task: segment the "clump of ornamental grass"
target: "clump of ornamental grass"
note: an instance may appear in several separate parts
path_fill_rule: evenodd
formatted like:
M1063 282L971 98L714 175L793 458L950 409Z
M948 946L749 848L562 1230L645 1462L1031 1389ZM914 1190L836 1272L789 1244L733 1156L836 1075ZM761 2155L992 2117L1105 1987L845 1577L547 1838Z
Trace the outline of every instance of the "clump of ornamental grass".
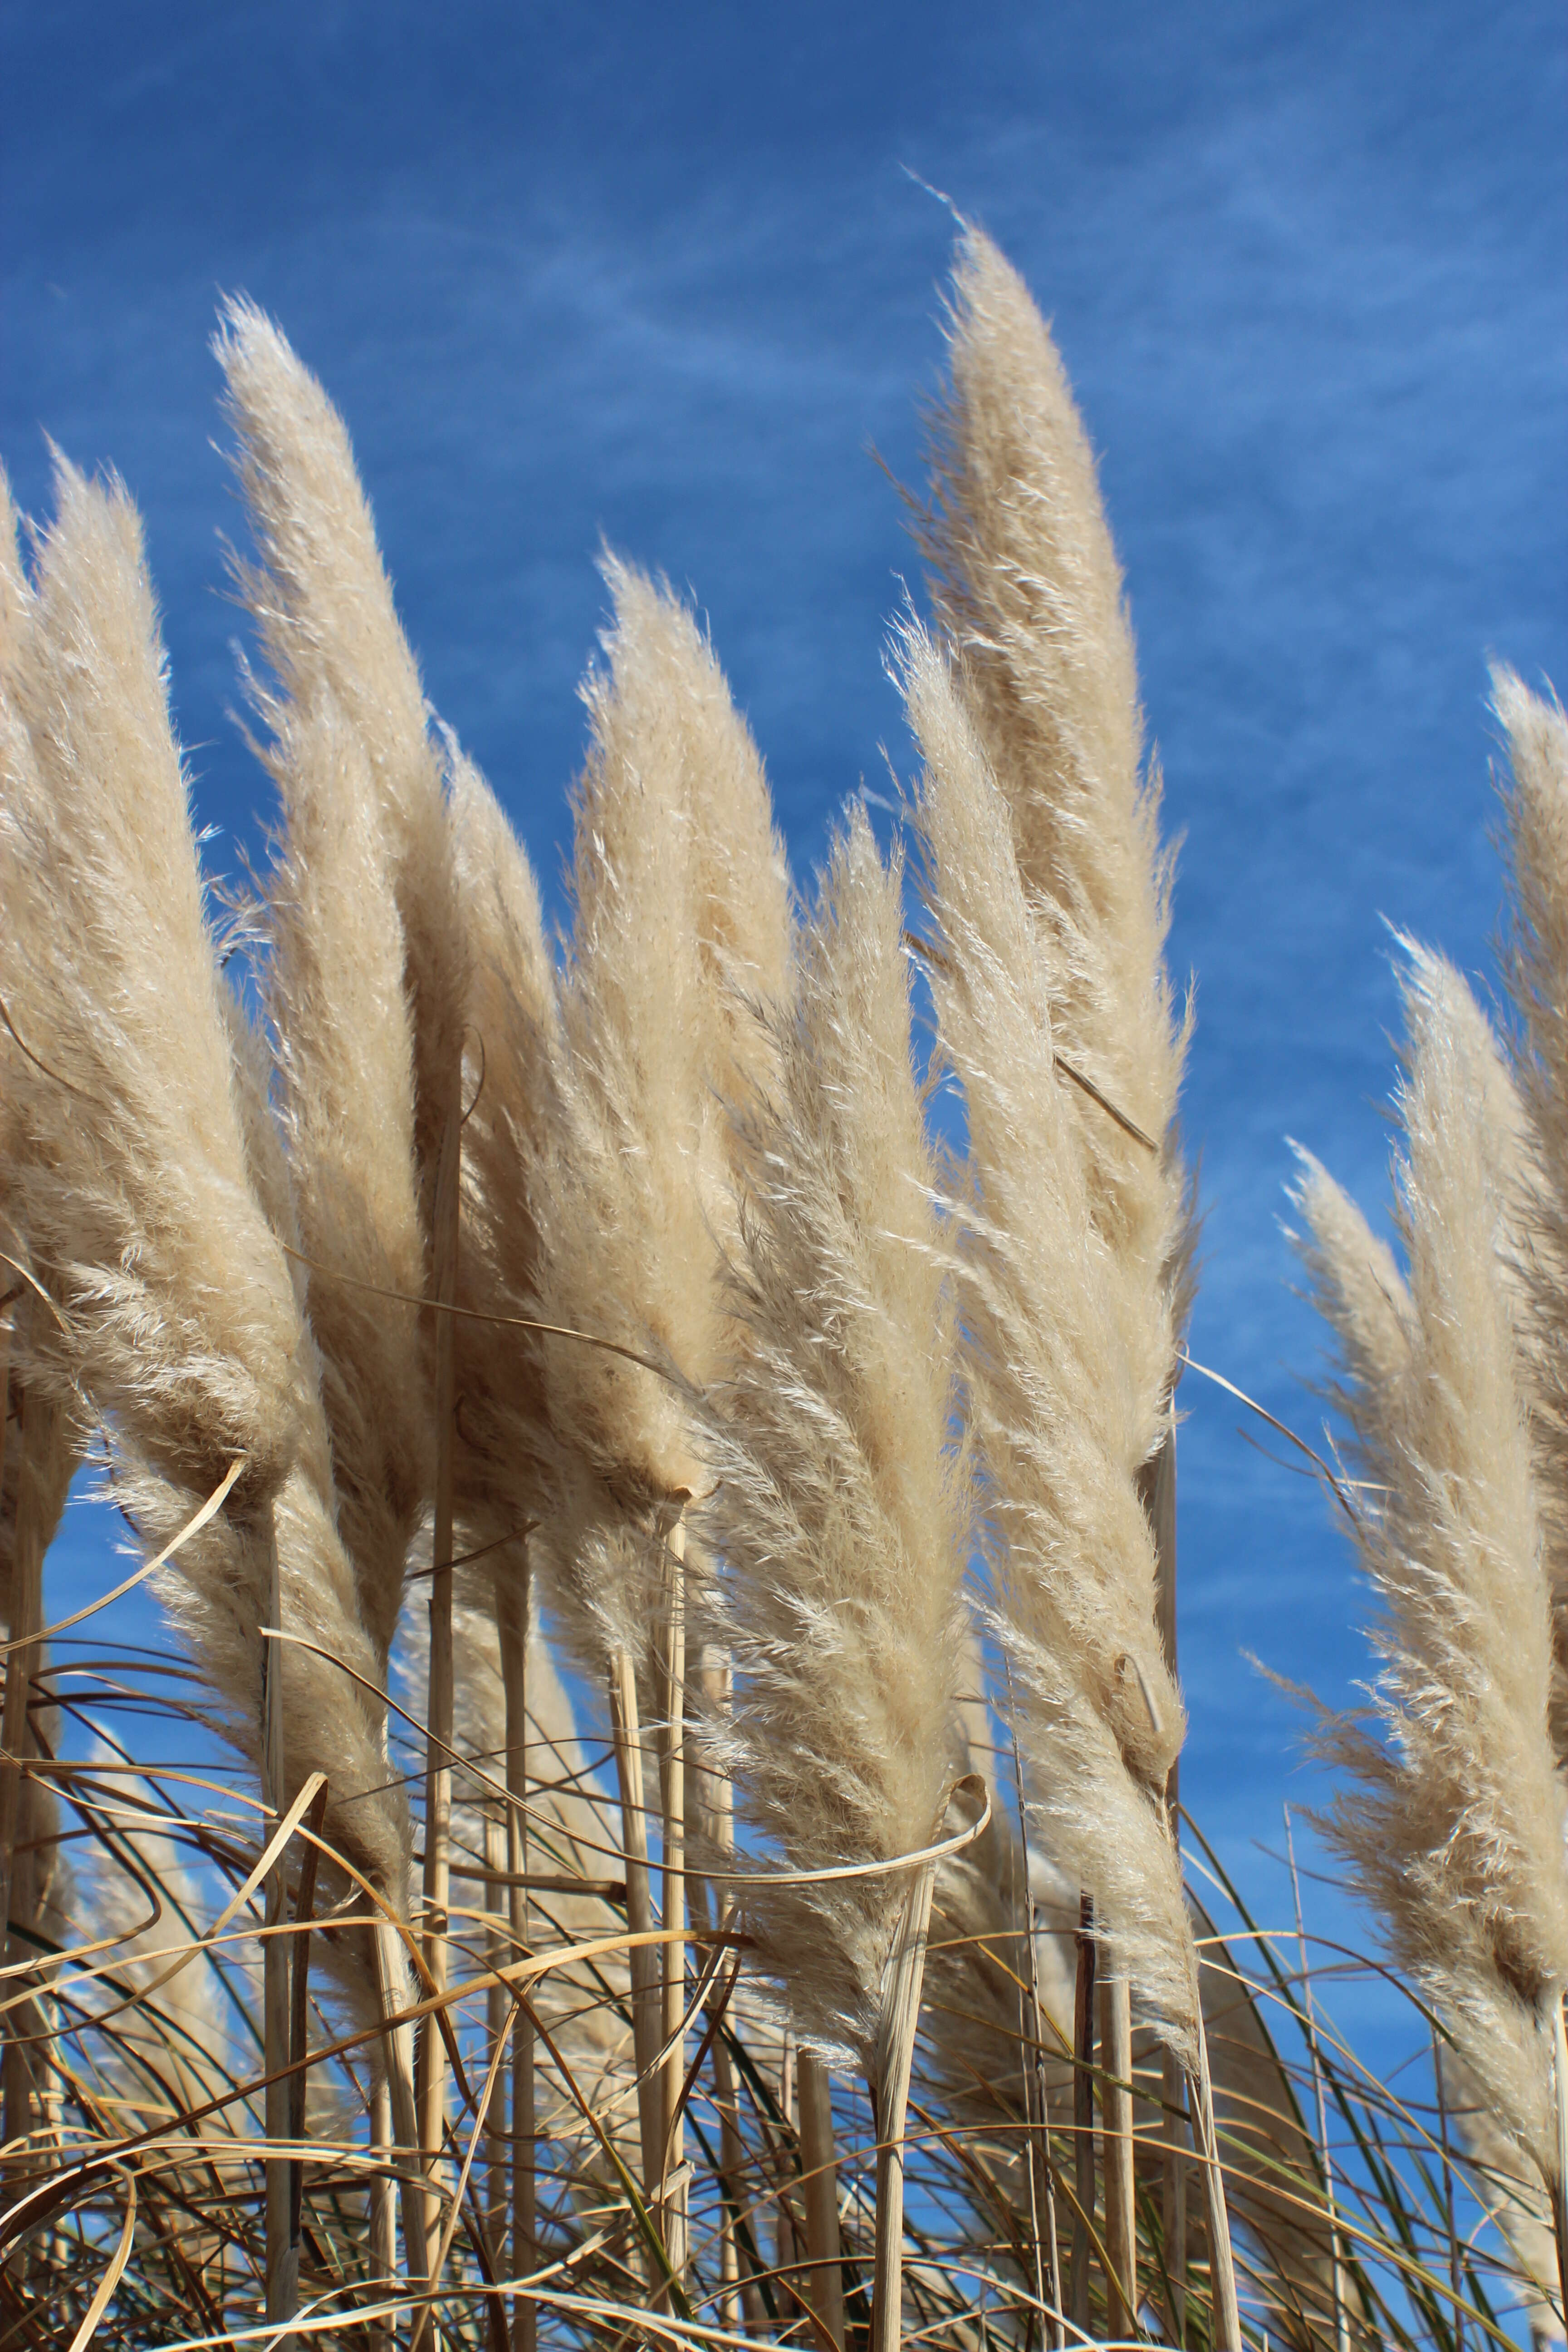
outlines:
M903 862L854 805L799 916L757 749L691 610L618 559L575 804L569 934L556 950L527 856L493 793L427 709L342 420L275 326L239 301L218 336L256 559L235 569L265 660L246 685L279 811L259 908L220 949L208 911L136 520L123 493L60 467L58 516L24 565L0 484L0 1246L8 1261L0 1570L7 1616L0 1849L6 1886L0 2343L122 2347L318 2335L380 2352L649 2340L1027 2347L1081 2332L1401 2352L1490 2330L1498 2259L1465 2241L1447 2130L1540 2295L1541 2032L1556 1948L1552 1883L1551 1623L1531 1529L1556 1577L1557 1277L1568 1231L1552 1137L1562 717L1504 677L1519 898L1513 1077L1465 992L1418 962L1405 1193L1409 1279L1325 1177L1309 1170L1311 1270L1342 1337L1341 1395L1369 1470L1357 1522L1390 1606L1384 1728L1344 1730L1343 1852L1401 1918L1399 1957L1453 2037L1436 2110L1406 2107L1336 2040L1321 1993L1240 1907L1221 1938L1176 1857L1173 1410L1192 1221L1174 1118L1187 1038L1163 966L1169 882L1119 569L1062 365L1022 282L983 236L963 234L931 513L934 634L906 624L897 667L920 747L925 931L911 934ZM110 1620L45 1625L43 1561L78 1462L96 1459L184 1654L120 1643ZM938 1150L930 1097L951 1078L964 1097L963 1150ZM410 1784L423 1787L424 1907L409 1901ZM929 1071L911 1019L911 953L937 1017ZM1195 2073L1195 2159L1164 2051ZM1195 2162L1209 2193L1207 2234L1184 2219ZM1232 2285L1221 2164L1241 2230ZM1474 2064L1500 2015L1506 2064ZM1070 2322L1058 2222L1075 2242Z
M279 1660L293 1731L284 1790L322 1770L332 1790L334 1835L377 1885L400 1902L407 1838L400 1806L385 1786L374 1714L342 1664L374 1681L374 1661L336 1529L313 1347L301 1319L289 1262L256 1197L247 1156L223 986L214 954L135 513L118 485L93 485L60 461L57 522L41 541L24 654L5 680L3 880L5 903L6 1212L46 1310L29 1319L28 1383L103 1429L110 1445L110 1489L151 1557L216 1496L217 1507L160 1575L163 1598L206 1672L233 1739L259 1764L270 1556L279 1552L284 1629L316 1645Z
M967 1181L978 1202L968 1269L986 1297L973 1393L991 1433L986 1471L1003 1573L1004 1622L1026 1633L1028 1662L1014 1661L1036 1726L1026 1742L1035 1780L1058 1818L1043 1834L1047 1855L1117 1927L1105 1943L1100 2033L1106 2071L1124 2082L1131 2066L1130 1895L1165 1916L1142 1953L1144 1997L1153 1949L1180 1956L1187 1940L1176 1873L1113 1833L1106 1844L1139 1858L1100 1900L1082 1847L1098 1806L1075 1813L1068 1794L1086 1773L1107 1793L1122 1768L1156 1811L1171 1797L1184 1726L1174 1685L1173 1391L1190 1285L1191 1202L1174 1123L1187 1038L1163 963L1172 861L1159 841L1159 773L1145 763L1134 652L1117 561L1087 436L1049 333L1018 276L981 232L964 228L951 294L950 386L932 423L932 499L919 525L947 666L941 680L913 637L908 688L930 770L962 769L971 780L965 810L932 804L937 998L944 1048L963 1087L972 1130ZM1126 2284L1122 2323L1134 2315L1132 2114L1124 2091L1108 2088L1111 2263ZM1078 1268L1058 1309L1023 1176L1036 1156L1053 1171L1046 1227ZM1174 1964L1192 1978L1164 2011L1171 2061L1196 2061L1200 2009L1190 1954ZM1087 1563L1100 1602L1086 1611L1037 1517L1044 1511L1072 1525L1060 1556ZM1071 1713L1064 1696L1087 1665L1090 1685L1069 1759L1047 1754ZM1074 2235L1078 2316L1086 2317L1087 2240L1081 2221ZM957 947L942 946L944 867L951 877ZM1011 878L984 908L987 857ZM1074 1475L1098 1453L1100 1474L1079 1498ZM1097 1717L1098 1765L1082 1743ZM1128 1685L1113 1701L1107 1671Z
M726 1571L713 1604L712 1635L731 1653L735 1710L715 1737L735 1788L738 1830L780 1854L785 1874L747 1885L743 1911L765 1969L784 1980L797 2032L828 2059L854 2062L871 2084L880 2148L875 2339L898 2339L900 2137L931 1884L931 1865L889 1869L937 1843L953 1783L950 1741L962 1639L961 1589L969 1531L966 1452L953 1435L953 1334L921 1088L912 1065L900 861L883 864L863 808L856 807L829 859L800 949L794 1001L772 1021L776 1087L735 1112L745 1173L727 1301L743 1337L703 1427L710 1493L699 1526Z
M1410 1061L1397 1097L1405 1139L1394 1177L1408 1270L1402 1280L1332 1181L1310 1160L1296 1199L1312 1231L1304 1253L1320 1305L1341 1340L1340 1391L1357 1447L1354 1536L1382 1610L1370 1635L1379 1668L1363 1717L1325 1718L1318 1743L1346 1777L1323 1832L1379 1916L1394 1958L1430 2003L1468 2077L1484 2083L1494 2116L1559 2200L1562 2193L1559 2074L1563 1988L1568 1980L1568 1877L1563 1869L1563 1796L1549 1726L1554 1647L1520 1337L1514 1250L1518 1171L1529 1149L1522 1113L1495 1038L1462 978L1440 959L1408 943L1404 988Z

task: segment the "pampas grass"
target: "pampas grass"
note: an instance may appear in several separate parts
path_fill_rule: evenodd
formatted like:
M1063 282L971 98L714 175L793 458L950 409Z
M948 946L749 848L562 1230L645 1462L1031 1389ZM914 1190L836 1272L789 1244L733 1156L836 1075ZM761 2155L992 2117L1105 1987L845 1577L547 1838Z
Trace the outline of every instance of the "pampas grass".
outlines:
M1342 1492L1387 1609L1381 1722L1342 1727L1341 1847L1453 2040L1430 2118L1363 2073L1238 1899L1224 1937L1184 1890L1170 1823L1184 1715L1173 1672L1173 1411L1192 1219L1173 1118L1188 1037L1163 965L1169 883L1120 577L1083 430L1039 314L994 246L963 234L931 514L935 631L905 623L897 666L926 771L915 804L929 936L914 940L903 859L852 806L804 915L796 908L759 753L694 612L630 563L604 560L614 611L592 672L563 943L498 798L426 709L342 421L275 326L237 301L218 335L256 558L234 567L265 661L244 683L279 803L272 866L219 946L206 902L137 522L123 491L59 467L58 515L26 562L0 484L0 1246L9 1260L0 1567L11 1581L0 1872L9 1873L0 2340L132 2347L321 2332L374 2348L754 2339L884 2352L901 2338L1018 2352L1065 2337L1058 2219L1072 2212L1083 2332L1238 2343L1220 2162L1236 2208L1248 2342L1453 2352L1491 2326L1489 2279L1528 2276L1542 2327L1540 2177L1560 2178L1547 2045L1565 1937L1558 1783L1547 1726L1563 1220L1553 1139L1561 715L1502 677L1518 874L1512 1065L1447 968L1415 958L1401 1266L1320 1169L1303 1162L1309 1271L1342 1342L1336 1399L1365 1475ZM184 1656L49 1623L41 1561L78 1460L97 1459ZM1183 2090L1160 2050L1190 2065L1211 2227L1184 2239ZM1455 2178L1500 2216L1500 2254L1464 2242ZM425 1910L410 1924L411 1782L424 1785ZM937 1147L947 1087L963 1091L963 1149Z
M377 1883L400 1901L407 1836L359 1689L333 1668L373 1669L352 1579L336 1537L310 1343L300 1324L289 1267L250 1190L227 1039L178 752L168 727L160 650L134 513L118 487L98 488L60 462L58 520L40 549L36 612L5 709L5 1002L34 1057L7 1037L7 1094L15 1123L5 1186L9 1213L55 1311L37 1319L27 1373L44 1393L85 1402L113 1433L113 1495L150 1551L163 1545L240 1463L228 1504L163 1575L167 1601L224 1704L230 1736L258 1763L270 1526L283 1547L286 1625L326 1652L322 1660L299 1650L283 1668L293 1724L289 1787L324 1769L335 1791L334 1830ZM70 909L68 939L54 915Z
M1568 1129L1564 1126L1563 1088L1568 1082L1568 1027L1564 1005L1564 974L1568 972L1568 725L1556 700L1532 695L1511 670L1493 670L1494 705L1506 734L1511 782L1505 793L1512 921L1506 976L1521 1028L1513 1069L1530 1119L1532 1158L1521 1189L1520 1267L1525 1303L1521 1328L1538 1473L1537 1493L1552 1597L1553 1636L1552 1727L1557 1758L1568 1759L1568 1367L1564 1356L1563 1302L1568 1259Z
M952 1444L952 1339L921 1097L911 1065L900 863L882 864L863 810L856 807L833 853L803 942L794 1009L774 1020L779 1093L739 1114L748 1181L729 1297L745 1341L704 1428L713 1492L697 1524L727 1570L712 1628L734 1658L736 1712L714 1735L735 1783L738 1824L778 1851L795 1874L917 1853L937 1839L952 1781L948 1746L961 1646L960 1590L968 1528L964 1454ZM784 1979L798 2032L826 2056L852 2055L873 2084L880 2144L874 2340L891 2344L898 2334L902 2109L907 2083L902 2000L911 2041L931 1893L931 1872L752 1888L745 1912L765 1968Z
M1510 1205L1499 1176L1498 1120L1512 1093L1498 1049L1462 978L1436 956L1412 948L1404 984L1411 1064L1398 1097L1405 1145L1395 1176L1409 1260L1407 1294L1394 1288L1321 1172L1310 1167L1299 1202L1314 1225L1309 1260L1322 1308L1345 1334L1343 1369L1368 1487L1358 1498L1357 1543L1383 1609L1372 1638L1380 1666L1369 1718L1325 1721L1320 1743L1348 1777L1325 1831L1384 1924L1394 1954L1434 2005L1460 2060L1485 2084L1497 2115L1550 2181L1559 2173L1552 2023L1568 1974L1568 1889L1563 1866L1563 1799L1549 1731L1552 1628L1506 1251Z

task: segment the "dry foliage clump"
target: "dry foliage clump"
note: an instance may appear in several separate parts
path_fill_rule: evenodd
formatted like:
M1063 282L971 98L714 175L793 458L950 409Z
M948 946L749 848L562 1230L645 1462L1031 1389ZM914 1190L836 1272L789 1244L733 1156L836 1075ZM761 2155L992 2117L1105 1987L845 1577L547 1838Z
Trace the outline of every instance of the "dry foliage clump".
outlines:
M5 1413L0 1447L0 1879L9 1931L0 2005L0 2347L341 2342L374 2351L639 2342L1058 2347L1089 2338L1458 2349L1505 2280L1553 2331L1565 2155L1568 1323L1568 741L1560 710L1499 677L1512 765L1514 1033L1500 1043L1450 967L1411 950L1396 1257L1314 1160L1303 1160L1304 1261L1340 1347L1334 1391L1361 1480L1343 1491L1381 1609L1370 1716L1322 1727L1343 1787L1325 1830L1443 2041L1432 2105L1401 2105L1336 2042L1313 1978L1235 1912L1222 1937L1178 1845L1173 1404L1190 1298L1193 1200L1176 1121L1191 1024L1165 968L1171 881L1121 579L1086 435L1045 322L995 247L963 230L926 505L931 619L902 618L889 655L924 767L890 843L852 803L811 889L795 896L758 750L691 608L611 553L561 935L500 800L426 703L342 419L272 321L237 300L216 336L252 551L233 570L256 639L242 683L270 793L270 858L222 919L200 855L138 519L122 488L58 463L55 518L22 542L0 478L0 1204ZM46 1558L84 1467L115 1506L173 1642L148 1652L58 1611Z

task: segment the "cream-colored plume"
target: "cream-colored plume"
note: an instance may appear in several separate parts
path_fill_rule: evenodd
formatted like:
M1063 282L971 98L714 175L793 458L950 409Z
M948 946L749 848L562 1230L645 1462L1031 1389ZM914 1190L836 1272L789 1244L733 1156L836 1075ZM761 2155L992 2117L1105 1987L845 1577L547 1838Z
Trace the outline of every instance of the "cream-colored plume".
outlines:
M535 877L521 843L482 775L459 753L452 764L451 790L459 910L470 977L463 1151L464 1230L458 1301L473 1312L457 1323L458 1436L456 1461L457 1507L468 1531L468 1549L496 1545L502 1563L521 1561L527 1533L554 1507L559 1495L538 1335L485 1317L538 1318L541 1250L535 1210L539 1174L556 1120L556 1068L561 1051L553 979Z
M259 1761L262 1647L273 1528L281 1557L284 1626L325 1648L327 1661L289 1651L286 1673L289 1788L320 1768L332 1789L328 1833L400 1900L407 1842L402 1806L388 1790L374 1709L331 1659L374 1677L374 1664L335 1527L314 1351L300 1316L290 1268L252 1192L221 984L208 932L182 765L167 717L163 666L134 511L118 486L98 487L61 464L57 521L40 549L36 612L0 709L5 773L1 854L3 994L24 1045L5 1039L5 1088L15 1123L3 1185L9 1213L58 1314L41 1318L26 1375L105 1419L114 1437L110 1486L149 1552L163 1546L242 1463L224 1509L184 1546L160 1581L244 1752Z
M1435 2053L1449 2125L1456 2129L1474 2169L1474 2192L1501 2233L1516 2265L1514 2290L1537 2349L1563 2338L1563 2324L1552 2302L1560 2290L1559 2264L1548 2197L1537 2167L1499 2126L1485 2086L1453 2052L1437 2043Z
M733 1650L733 1726L719 1738L735 1783L737 1827L795 1871L880 1861L924 1847L938 1832L952 1776L949 1735L963 1652L960 1591L968 1541L967 1465L952 1427L952 1332L921 1096L911 1067L908 986L901 937L901 863L884 866L861 808L834 848L801 949L795 1011L773 1015L780 1076L775 1098L754 1105L742 1125L749 1177L730 1299L745 1341L705 1425L707 1500L697 1527L726 1570L716 1635ZM784 1979L802 2036L866 2063L876 2030L881 1973L906 1885L896 1876L748 1892L746 1906L764 1969Z
M970 1417L984 1481L986 1537L996 1588L998 1632L1010 1651L1034 1817L1045 1854L1070 1885L1092 1889L1112 1964L1186 2060L1196 2013L1196 1968L1175 1853L1161 1816L1161 1794L1185 1731L1183 1706L1157 1633L1155 1546L1136 1482L1153 1444L1137 1314L1124 1312L1128 1261L1091 1215L1091 1182L1053 1055L1054 969L1051 933L1031 919L1010 848L1007 810L939 652L913 627L902 647L909 714L927 763L920 815L930 860L928 898L941 938L930 969L942 1047L965 1088L973 1198L963 1205L963 1314Z
M1406 1146L1395 1173L1409 1260L1408 1294L1374 1345L1391 1360L1375 1409L1357 1403L1357 1427L1370 1482L1359 1506L1358 1547L1384 1609L1371 1636L1380 1664L1371 1718L1329 1718L1319 1736L1324 1752L1351 1776L1323 1827L1382 1917L1394 1956L1435 2008L1507 2130L1549 2174L1556 2169L1551 2011L1568 1979L1568 1877L1563 1865L1564 1801L1548 1725L1553 1654L1510 1265L1519 1118L1496 1042L1460 975L1410 942L1405 988L1410 1067L1398 1095ZM1321 1302L1343 1332L1344 1369L1364 1391L1373 1370L1365 1252L1338 1203L1310 1174L1300 1201L1313 1221ZM1408 1333L1408 1354L1400 1361L1395 1329Z
M1173 1130L1186 1041L1164 970L1171 859L1159 842L1159 776L1145 772L1135 657L1118 562L1100 499L1093 457L1056 347L1020 277L982 233L966 227L959 245L951 300L950 393L935 426L933 505L922 533L939 622L955 656L958 689L1006 802L1020 875L1032 915L1053 935L1053 1038L1058 1054L1152 1142L1152 1151L1087 1097L1073 1104L1091 1165L1096 1217L1143 1277L1145 1333L1138 1370L1157 1421L1173 1378L1172 1328L1184 1318L1191 1240L1188 1188Z
M1508 968L1510 994L1523 1027L1514 1062L1519 1086L1531 1117L1535 1157L1523 1186L1520 1274L1526 1301L1523 1333L1531 1388L1541 1510L1552 1603L1555 1659L1553 1731L1559 1761L1568 1766L1568 1322L1563 1308L1568 1291L1568 723L1557 701L1531 694L1512 670L1493 671L1495 706L1507 735L1512 782L1505 795L1510 867L1512 924Z
M374 783L363 745L326 687L309 703L265 703L272 732L264 755L279 791L283 825L268 892L272 949L266 977L299 1246L305 1257L310 1325L321 1351L340 1530L354 1567L362 1612L384 1669L400 1612L407 1551L429 1495L432 1476L432 1421L417 1311L384 1295L420 1297L426 1283L416 1161L412 1034L404 977L404 941Z
M1350 1423L1362 1449L1387 1444L1384 1416L1396 1384L1405 1376L1413 1343L1414 1307L1392 1248L1374 1234L1359 1206L1310 1153L1296 1146L1300 1176L1289 1196L1310 1229L1305 1235L1287 1231L1310 1278L1312 1299L1336 1336L1341 1376L1329 1391L1331 1401Z
M304 712L330 695L362 748L380 805L404 940L414 1039L415 1149L428 1221L443 1130L455 1103L462 1047L464 986L450 837L439 751L431 738L418 669L399 622L345 427L329 398L273 323L245 299L226 302L215 349L227 379L229 414L239 440L237 467L260 559L259 569L236 564L237 583L258 623L267 656L287 698Z
M0 677L12 667L30 614L31 593L21 560L18 541L18 520L5 471L0 466Z
M691 772L696 743L670 651L670 600L640 573L606 558L616 615L603 640L606 667L591 672L583 690L591 718L591 747L574 799L574 925L559 992L561 1034L552 1118L532 1196L539 1234L538 1313L543 1321L594 1334L668 1367L674 1379L578 1340L545 1339L542 1349L550 1420L573 1465L558 1522L541 1551L561 1625L585 1666L609 1643L638 1656L646 1645L649 1593L659 1579L656 1521L704 1483L679 1379L705 1386L719 1366L721 1330L712 1210L723 1196L723 1135L711 1078L721 1044L699 932L700 878Z

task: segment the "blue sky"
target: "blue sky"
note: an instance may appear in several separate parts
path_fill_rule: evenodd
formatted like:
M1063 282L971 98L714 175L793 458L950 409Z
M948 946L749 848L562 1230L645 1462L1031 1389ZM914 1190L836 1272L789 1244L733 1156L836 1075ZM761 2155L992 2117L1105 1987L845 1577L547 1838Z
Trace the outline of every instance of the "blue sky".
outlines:
M949 217L910 174L942 189L999 237L1052 318L1096 443L1126 570L1172 825L1185 835L1173 957L1197 982L1199 1023L1185 1116L1208 1211L1194 1352L1310 1432L1315 1339L1277 1228L1293 1133L1365 1198L1382 1197L1395 1006L1384 916L1486 972L1499 899L1484 693L1489 653L1568 686L1566 43L1561 11L1532 0L1011 6L568 7L55 0L0 6L0 448L24 506L47 506L47 430L79 462L114 461L142 506L166 621L178 716L217 869L255 836L264 790L237 736L218 532L238 527L220 455L208 335L218 291L244 289L274 312L348 417L429 692L502 792L547 881L555 876L583 723L574 688L600 616L599 535L694 589L764 751L799 870L807 873L844 794L909 755L879 658L887 621L919 572L887 474L919 478L919 400L936 384ZM1362 1666L1353 1576L1320 1496L1242 1441L1237 1409L1189 1381L1183 1390L1183 1648L1194 1726L1184 1791L1234 1857L1277 1835L1281 1796L1302 1793L1291 1714L1243 1662L1247 1651L1339 1697ZM73 1589L103 1572L83 1521L67 1549Z

